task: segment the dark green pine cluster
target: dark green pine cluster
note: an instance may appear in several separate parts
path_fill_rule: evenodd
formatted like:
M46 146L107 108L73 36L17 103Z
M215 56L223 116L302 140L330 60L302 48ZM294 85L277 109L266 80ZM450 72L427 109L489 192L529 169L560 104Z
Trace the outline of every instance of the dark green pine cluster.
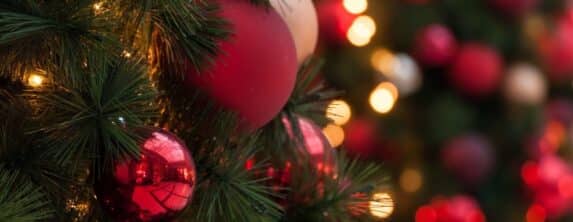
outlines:
M303 164L308 157L304 150L295 149L297 141L290 141L281 122L282 115L292 120L301 114L325 124L328 120L323 117L326 102L340 94L321 87L309 87L321 64L311 60L301 68L298 84L293 96L279 117L260 131L242 135L236 128L234 115L220 109L200 91L181 87L183 68L191 64L199 71L203 65L212 64L212 58L218 51L216 42L227 37L232 30L231 22L216 17L217 6L211 1L168 0L1 0L0 5L0 221L109 221L93 193L93 185L119 161L138 156L140 138L136 131L140 127L151 126L167 128L183 139L189 148L196 163L198 179L193 200L177 221L368 221L369 194L380 188L386 179L379 166L345 158L343 154L337 155L336 176L317 179L310 168L293 180L296 185L278 190L268 185L268 179L257 173L276 161L297 159L296 164ZM305 195L304 201L290 204L284 209L276 200ZM27 83L33 75L40 75L45 81L39 88ZM261 160L249 171L244 164L253 157ZM268 0L250 0L260 7L269 7ZM301 134L296 124L292 124L296 136Z

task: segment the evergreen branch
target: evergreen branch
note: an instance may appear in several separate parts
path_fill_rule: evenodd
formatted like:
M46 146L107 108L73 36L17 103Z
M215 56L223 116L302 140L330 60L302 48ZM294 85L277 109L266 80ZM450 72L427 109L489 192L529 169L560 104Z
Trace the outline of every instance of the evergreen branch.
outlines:
M46 195L39 186L34 185L31 181L26 179L17 171L6 170L4 166L0 166L0 188L3 192L0 192L0 221L26 222L47 220L53 217L54 210L50 208L50 203L47 199Z
M146 121L156 117L154 102L157 94L146 76L147 72L146 66L137 61L127 61L119 58L115 61L108 61L103 58L96 57L88 61L89 66L80 75L84 77L81 86L70 86L62 85L52 88L48 87L29 91L27 95L37 106L38 113L36 118L44 121L41 128L30 133L39 133L45 135L48 148L48 154L54 156L58 163L65 165L72 162L76 164L83 159L96 158L95 165L96 172L107 166L111 165L115 160L130 157L136 157L139 153L136 130Z
M272 189L261 184L262 180L253 177L254 170L250 170L245 167L246 161L252 158L257 148L256 144L257 138L250 136L234 142L227 140L221 144L215 141L204 141L200 146L205 147L203 152L195 153L195 158L198 164L199 176L195 200L194 204L190 208L189 215L194 215L197 221L204 221L208 222L221 221L243 221L247 222L262 221L273 221L281 216L280 207L272 200L268 198L273 195ZM260 164L255 167L261 167Z

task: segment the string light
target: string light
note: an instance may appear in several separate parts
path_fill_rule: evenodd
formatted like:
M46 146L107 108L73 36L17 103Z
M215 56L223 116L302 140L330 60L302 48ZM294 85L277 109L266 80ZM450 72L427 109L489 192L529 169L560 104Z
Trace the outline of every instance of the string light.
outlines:
M345 138L345 134L344 130L340 126L333 124L328 124L323 130L323 132L325 136L333 148L339 147L339 146L343 144Z
M366 11L368 7L368 1L366 0L344 0L343 3L343 5L346 10L347 11L352 14L360 14Z
M122 52L122 56L126 58L131 58L132 54L129 52L125 50Z
M398 89L392 83L388 82L383 82L376 87L370 95L369 100L370 104L374 111L383 114L390 112L393 108L398 97Z
M326 114L327 118L333 120L336 125L345 125L350 119L352 115L352 112L350 107L347 102L346 102L342 100L333 100L328 106L327 112Z
M99 13L101 13L103 9L103 4L105 3L101 2L98 2L93 4L93 9L96 14Z
M46 77L45 78L46 72L42 70L36 70L28 74L27 81L27 85L31 87L36 88L40 87L45 83Z
M369 16L364 15L355 19L350 27L347 32L347 37L351 44L359 47L368 45L370 42L376 31L376 24L374 20Z
M381 73L385 74L392 73L394 68L395 60L396 60L395 56L390 50L382 48L383 49L379 49L375 50L371 57L371 63L372 67Z
M372 196L372 200L369 202L369 206L370 212L375 217L384 219L390 217L392 214L394 210L394 202L390 194L386 193L377 193Z
M422 175L420 171L416 169L407 169L402 172L402 173L400 177L400 185L402 189L406 192L411 193L413 193L417 191L422 187L423 181Z

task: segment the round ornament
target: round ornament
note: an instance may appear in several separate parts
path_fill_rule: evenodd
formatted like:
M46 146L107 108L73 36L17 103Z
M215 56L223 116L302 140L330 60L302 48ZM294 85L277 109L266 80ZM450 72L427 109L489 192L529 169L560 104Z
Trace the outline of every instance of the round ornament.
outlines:
M454 174L458 178L468 185L476 185L483 181L492 169L495 161L494 152L490 144L486 139L479 135L473 134L462 135L449 141L442 150L441 156L445 168Z
M318 35L318 20L315 8L312 0L271 0L270 2L273 7L281 16L287 24L295 42L298 62L300 64L314 52L317 43Z
M102 206L113 219L120 221L166 221L174 218L191 202L196 182L196 171L193 160L185 144L174 135L159 129L145 130L140 146L141 152L139 160L126 160L115 164L113 171L110 175L103 176L95 186L96 195Z
M445 26L440 24L432 24L417 32L413 48L413 54L422 65L430 67L440 67L449 64L455 56L457 45L456 39L449 29Z
M501 78L503 62L502 59L496 50L480 43L467 43L461 46L449 72L451 84L461 92L471 96L484 96L493 93L497 88L500 82Z
M539 69L532 65L524 63L513 65L507 72L504 84L504 92L506 99L510 102L519 104L534 105L540 104L545 100L547 92L547 86L544 77Z
M186 82L189 88L200 88L207 92L218 104L238 114L242 128L252 130L259 128L267 123L275 117L286 103L294 87L298 65L294 41L287 26L276 11L255 6L248 1L226 0L217 0L221 8L220 16L231 23L232 33L229 39L219 42L220 54L213 60L214 64L207 67L199 74L192 68L188 70Z

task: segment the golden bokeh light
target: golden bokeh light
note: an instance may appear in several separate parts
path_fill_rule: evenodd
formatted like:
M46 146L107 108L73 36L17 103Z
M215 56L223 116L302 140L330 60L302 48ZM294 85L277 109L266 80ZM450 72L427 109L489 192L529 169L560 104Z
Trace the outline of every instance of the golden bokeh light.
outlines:
M403 191L410 193L413 193L417 191L421 188L423 183L423 179L422 175L420 171L416 169L405 169L402 173L400 177L400 185Z
M333 148L339 147L339 146L343 144L345 137L345 133L342 127L339 126L334 124L328 124L323 130L323 132L325 136Z
M372 200L369 202L369 206L370 212L374 217L385 219L391 216L394 210L394 201L390 194L388 193L377 193L372 196Z
M379 113L384 114L390 112L393 108L397 100L399 95L398 90L395 85L389 82L383 82L376 87L372 92L369 98L369 102L373 110Z
M375 50L371 57L371 63L372 67L383 74L387 75L388 74L393 72L395 61L396 59L394 53L393 54L390 50L384 48Z
M350 27L347 32L347 37L351 44L359 47L368 45L376 32L376 24L374 20L369 16L364 15L355 19Z
M352 14L360 14L366 11L368 7L368 1L366 0L344 0L343 3L343 5L346 10L347 11Z
M27 74L27 78L26 81L27 85L31 87L36 88L40 87L44 85L46 80L46 72L38 69Z
M96 2L98 3L93 4L93 8L96 13L100 13L103 9L103 2Z
M350 107L347 102L346 102L342 100L333 100L328 106L326 115L329 119L333 120L336 125L343 125L347 123L350 119L352 115L352 112Z

